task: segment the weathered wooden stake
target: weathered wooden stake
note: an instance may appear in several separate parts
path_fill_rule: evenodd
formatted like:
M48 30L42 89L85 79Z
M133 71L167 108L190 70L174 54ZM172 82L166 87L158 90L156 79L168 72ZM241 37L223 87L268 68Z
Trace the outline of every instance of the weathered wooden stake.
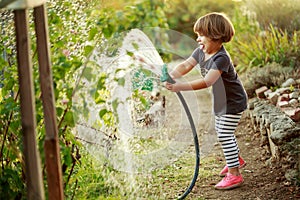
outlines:
M45 4L34 8L34 15L35 27L37 39L37 44L39 67L40 83L41 87L43 107L45 124L46 132L46 136L44 145L45 151L46 164L48 187L49 200L63 200L63 195L62 172L60 159L59 148L58 130L56 120L56 114L52 75L50 57L49 42L48 33L47 14L46 16Z
M17 51L18 71L20 91L21 120L22 124L23 138L24 149L25 165L25 172L27 188L27 199L32 200L45 200L41 169L41 165L39 151L37 150L36 133L35 105L35 102L33 86L30 50L30 42L28 34L28 13L26 9L14 10L15 20Z

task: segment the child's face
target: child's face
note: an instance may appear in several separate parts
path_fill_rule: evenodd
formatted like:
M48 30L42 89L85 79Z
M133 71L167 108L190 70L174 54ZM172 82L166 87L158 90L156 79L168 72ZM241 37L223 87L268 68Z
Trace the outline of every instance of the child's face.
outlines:
M208 37L203 35L199 33L197 34L198 36L196 40L200 46L200 47L203 51L204 53L211 54L209 53L214 53L214 52L216 48L216 46L218 46L221 44L218 42L214 41Z

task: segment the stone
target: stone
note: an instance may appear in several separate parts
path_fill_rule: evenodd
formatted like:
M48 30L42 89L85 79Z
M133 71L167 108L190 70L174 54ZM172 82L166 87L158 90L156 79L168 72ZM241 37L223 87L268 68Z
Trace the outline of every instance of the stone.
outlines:
M296 138L299 138L300 136L300 127L293 127L295 128L287 129L288 130L279 129L275 131L272 132L270 138L275 145L279 146L285 143L285 142L289 142Z
M290 107L292 106L279 108L275 106L270 103L270 100L259 99L257 98L258 101L252 102L252 109L248 110L254 130L256 130L255 137L260 136L260 145L262 146L262 150L266 151L266 159L273 160L285 166L285 169L294 169L300 171L300 156L294 152L299 152L300 139L300 124L294 120L298 117L300 122L300 107L296 108ZM290 171L285 174L288 180L295 180L295 177L300 178L300 173L296 174L295 171ZM281 90L284 92L282 94L290 90ZM285 150L288 145L289 150L287 151ZM271 94L268 94L268 99L269 99ZM292 159L288 158L289 155Z
M279 94L277 92L273 92L268 94L268 98L271 104L276 105L277 101L278 103Z
M287 101L279 101L277 104L277 106L281 108L288 107L289 106L289 102Z
M283 114L282 115L274 116L270 125L270 131L272 135L274 131L279 130L284 130L282 131L286 130L291 129L295 127L295 122L289 117Z
M295 109L290 107L286 107L288 108L283 108L282 110L287 116L291 118L291 116L293 116L295 112Z
M255 103L254 102L254 107L255 107L253 111L253 114L258 121L259 117L260 119L261 113L262 112L266 111L266 106L267 108L266 104L265 104L260 101Z
M264 124L264 123L261 122L259 128L259 129L261 136L263 136L267 135L267 128ZM262 119L264 118L260 118ZM260 120L262 121L264 120Z
M295 122L299 122L300 120L300 108L295 108L289 107L287 108L283 108L282 111Z
M249 98L248 104L248 108L251 110L255 109L254 108L254 104L260 100L257 98L251 98L250 100Z
M289 97L291 99L298 99L299 97L299 91L295 91L291 93L290 92Z
M290 94L282 94L280 97L281 100L284 101L289 101L290 100L289 95Z
M270 137L270 135L268 135L269 146L271 153L272 157L276 159L280 158L279 157L279 151L278 146L276 146L273 142Z
M268 98L270 93L272 93L272 91L273 90L269 89L268 90L264 92L264 96Z
M282 85L282 87L290 87L292 85L296 84L296 81L292 78L290 78L286 80Z
M291 120L292 118L295 122L299 122L300 120L300 108L296 108L294 112L293 116L291 116Z
M280 94L290 93L291 91L292 90L288 87L283 87L285 88L279 88L275 91L278 92Z
M259 98L265 98L264 92L265 92L269 89L265 86L263 86L255 90L256 96Z
M289 105L295 107L298 105L298 100L296 99L292 99L289 101Z
M267 118L265 118L265 125L269 130L270 128L270 126L272 122L276 121L276 117L281 116L279 115L283 115L282 114L281 110L280 113L273 110L273 112L269 114Z

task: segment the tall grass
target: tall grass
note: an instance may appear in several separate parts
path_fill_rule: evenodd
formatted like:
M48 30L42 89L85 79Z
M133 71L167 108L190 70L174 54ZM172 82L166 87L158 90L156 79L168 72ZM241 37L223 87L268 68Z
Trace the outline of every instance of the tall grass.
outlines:
M267 0L263 1L259 0L245 0L245 5L249 11L253 12L256 16L256 19L259 23L263 29L268 28L270 24L283 30L287 30L288 32L292 32L300 29L300 0Z
M299 32L295 31L290 34L286 31L283 31L270 25L269 29L248 36L247 40L240 40L236 41L234 48L233 55L235 59L237 66L237 70L243 72L250 68L257 67L262 67L269 63L273 63L273 62L286 66L294 68L300 65L300 43Z
M268 0L264 1L256 0L246 0L240 5L232 19L234 26L236 30L236 34L232 42L226 45L233 59L238 71L243 72L256 67L263 67L266 65L274 62L284 66L295 68L300 66L300 53L299 49L300 41L299 35L300 31L300 0L288 0L284 1L278 0Z

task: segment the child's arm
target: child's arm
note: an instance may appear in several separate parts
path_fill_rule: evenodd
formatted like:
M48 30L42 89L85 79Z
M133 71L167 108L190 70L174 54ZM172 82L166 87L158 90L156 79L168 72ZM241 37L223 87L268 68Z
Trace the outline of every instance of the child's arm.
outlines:
M222 71L218 70L210 69L212 70L209 70L206 76L202 79L198 79L193 81L181 83L179 82L173 83L175 84L167 83L166 83L165 87L169 90L173 91L174 92L192 90L199 90L205 88L207 88L214 84L221 75Z
M189 58L177 65L174 70L170 72L170 76L174 79L179 78L184 75L188 73L192 68L193 70L193 67L197 65L197 64L196 60L192 57L189 57Z

